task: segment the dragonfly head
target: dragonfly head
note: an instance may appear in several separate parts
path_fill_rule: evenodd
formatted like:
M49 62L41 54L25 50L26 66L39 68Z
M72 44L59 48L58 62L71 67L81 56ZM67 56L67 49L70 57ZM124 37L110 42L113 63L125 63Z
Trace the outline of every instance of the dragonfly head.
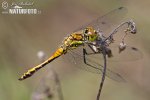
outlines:
M96 31L93 27L87 27L84 31L84 33L87 38L87 40L91 41L91 42L95 41L98 37L98 33Z

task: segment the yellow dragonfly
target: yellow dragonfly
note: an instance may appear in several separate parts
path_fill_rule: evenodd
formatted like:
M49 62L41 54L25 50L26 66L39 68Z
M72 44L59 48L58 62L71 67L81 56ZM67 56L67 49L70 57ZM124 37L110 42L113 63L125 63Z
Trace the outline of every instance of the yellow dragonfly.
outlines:
M124 60L136 60L140 58L141 54L139 50L137 48L128 46L125 43L125 37L130 34L135 34L136 32L136 28L135 24L132 20L128 20L120 23L119 21L120 21L127 11L126 12L126 8L122 7L113 10L109 12L103 16L99 17L95 20L88 24L76 30L66 37L62 43L62 44L50 57L42 63L30 69L19 78L19 80L23 80L30 77L31 76L40 69L42 68L57 58L63 55L69 55L70 62L72 62L77 66L78 66L83 69L85 69L92 72L100 73L105 75L105 70L104 72L105 66L105 62L104 65L101 64L99 58L102 57L102 59L107 59L105 58L112 59L112 60L116 58L119 61L121 57ZM106 76L107 76L112 79L118 81L124 81L120 74L114 72L107 68ZM120 29L124 29L126 31L123 31L120 44L114 46L116 40L114 39L114 35L116 35ZM110 32L105 31L112 28L109 26L111 26L115 25L113 24L118 25ZM128 53L132 53L129 56ZM112 49L115 48L114 50ZM101 56L104 55L106 56Z

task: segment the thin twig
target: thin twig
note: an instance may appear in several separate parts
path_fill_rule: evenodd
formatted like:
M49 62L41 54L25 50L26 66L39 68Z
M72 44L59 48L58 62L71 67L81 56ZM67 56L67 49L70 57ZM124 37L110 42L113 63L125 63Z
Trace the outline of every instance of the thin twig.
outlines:
M59 96L59 100L64 100L63 94L61 86L60 80L57 73L53 70L54 78L56 83L58 95Z
M104 62L104 66L103 70L102 77L100 84L99 91L98 89L97 99L95 100L100 100L100 97L102 89L104 83L106 71L106 66L107 68L106 64L107 66L106 55L106 51L104 46L103 49L103 54Z
M113 30L110 34L104 41L108 40L110 38L116 33L117 33L121 26L122 28L123 26L126 25L128 26L126 30L133 34L135 34L137 30L136 31L136 27L135 24L133 20L128 20L130 21L126 21L120 24L114 29Z
M122 28L124 25L128 25L127 29L126 29L125 33L128 32L132 33L133 34L137 33L136 32L136 28L135 23L131 20L129 21L124 22L119 25L112 31L108 37L103 40L101 45L102 47L102 52L104 60L104 66L102 74L102 78L100 84L99 90L97 95L97 99L95 100L100 100L100 97L101 93L105 78L107 64L106 55L106 47L105 46L106 40L110 40L111 43L113 40L114 39L112 39L114 34L117 33L121 26ZM122 38L122 42L124 42L124 39L127 34L124 34L126 35Z
M128 24L131 22L129 21L125 22L124 22L117 26L110 34L102 43L102 52L104 60L104 66L102 74L102 76L99 89L98 91L97 98L96 100L100 100L101 93L104 82L106 73L107 62L106 57L106 48L104 44L105 44L106 40L111 39L109 38L113 38L112 37L116 32L117 34L118 29L124 25Z

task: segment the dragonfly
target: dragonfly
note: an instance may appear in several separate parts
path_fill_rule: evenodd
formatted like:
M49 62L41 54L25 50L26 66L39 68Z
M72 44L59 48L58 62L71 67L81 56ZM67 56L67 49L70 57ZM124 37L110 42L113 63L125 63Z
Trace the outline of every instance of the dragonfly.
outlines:
M121 59L130 61L134 60L138 60L141 56L141 52L135 47L130 46L126 45L125 40L126 36L132 34L136 34L137 31L135 23L133 20L129 20L121 22L123 15L124 17L127 11L125 7L120 7L118 8L113 10L109 12L104 15L99 17L91 22L77 29L67 36L63 41L61 46L46 60L40 64L30 69L19 78L19 80L23 80L30 77L31 76L36 72L50 63L57 58L61 56L65 56L69 58L71 64L72 61L75 66L79 66L81 69L85 69L88 71L95 72L101 74L102 74L102 81L100 87L102 88L103 83L105 78L105 75L112 79L116 81L125 81L123 77L119 74L114 72L107 68L106 67L106 61L110 59L115 60L119 60ZM114 42L118 39L113 37L117 35L118 32L122 36L118 45ZM102 57L103 61L103 64L100 62ZM124 32L120 32L121 29L124 29ZM117 25L114 29L113 25ZM109 33L108 30L112 30Z

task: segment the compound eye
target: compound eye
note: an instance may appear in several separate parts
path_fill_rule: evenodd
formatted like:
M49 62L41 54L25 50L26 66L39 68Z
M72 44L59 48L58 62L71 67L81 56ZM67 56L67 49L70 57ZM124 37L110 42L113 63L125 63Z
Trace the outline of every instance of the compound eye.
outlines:
M85 29L85 33L88 33L89 30L87 29Z

